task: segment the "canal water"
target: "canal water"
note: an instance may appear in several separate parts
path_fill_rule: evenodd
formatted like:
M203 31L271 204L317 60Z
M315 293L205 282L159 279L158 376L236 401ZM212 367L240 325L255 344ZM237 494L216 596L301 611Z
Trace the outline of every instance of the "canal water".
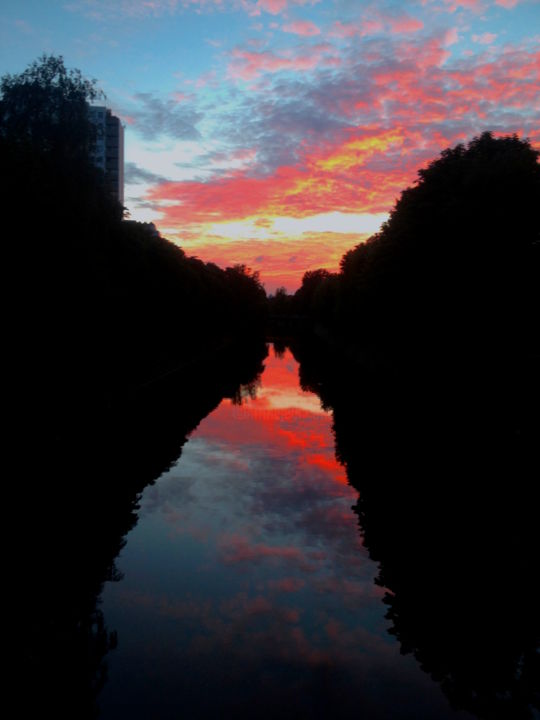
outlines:
M115 564L122 579L105 584L101 607L108 629L117 632L118 644L107 656L108 679L98 698L102 718L305 718L424 719L467 718L471 715L452 711L443 693L410 655L401 655L399 643L389 633L390 621L385 618L384 589L374 584L378 569L363 546L357 516L351 509L359 495L348 483L345 470L335 459L331 415L323 410L318 396L300 390L297 364L291 354L270 351L260 382L244 389L240 398L225 400L192 433L178 462L142 493L136 524Z

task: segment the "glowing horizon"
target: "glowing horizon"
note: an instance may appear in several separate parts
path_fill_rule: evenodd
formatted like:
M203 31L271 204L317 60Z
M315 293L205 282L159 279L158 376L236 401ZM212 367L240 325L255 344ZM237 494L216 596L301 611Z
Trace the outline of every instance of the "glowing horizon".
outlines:
M126 205L132 219L155 222L160 232L191 254L223 266L241 262L259 271L268 291L282 285L294 292L306 270L322 267L336 271L342 254L378 230L403 190L415 182L417 170L438 157L441 151L489 130L497 135L518 134L540 149L540 34L530 30L540 25L539 0L420 0L347 3L343 0L131 0L111 4L103 0L73 0L65 4L20 3L8 0L3 4L0 72L20 72L44 51L63 55L68 67L78 67L86 77L94 77L107 94L106 103L126 124Z

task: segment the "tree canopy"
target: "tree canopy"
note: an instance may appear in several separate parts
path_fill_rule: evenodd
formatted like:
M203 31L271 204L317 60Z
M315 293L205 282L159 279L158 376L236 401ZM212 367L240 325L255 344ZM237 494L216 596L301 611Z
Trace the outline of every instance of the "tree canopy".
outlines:
M89 117L89 103L103 97L103 93L97 88L96 81L84 78L79 70L66 68L62 57L44 54L20 74L6 75L0 80L0 137L5 141L18 144L29 143L41 151L71 158L87 158L95 140L95 129Z
M123 209L110 193L99 170L93 165L90 153L95 133L89 115L89 103L101 95L94 81L85 79L78 70L66 70L62 57L43 56L22 73L0 78L0 174L4 191L2 196L13 335L17 370L42 390L86 384L93 391L105 394L161 373L224 344L261 334L267 298L257 274L242 266L224 270L190 256L160 235L152 225L122 220Z
M362 335L369 341L402 344L405 339L466 337L471 341L497 337L502 341L518 340L521 332L532 338L533 317L538 308L538 285L540 265L540 176L539 153L528 142L515 136L497 137L487 131L468 143L444 150L439 157L419 172L416 184L403 191L388 220L377 234L347 253L342 258L334 320L347 332Z

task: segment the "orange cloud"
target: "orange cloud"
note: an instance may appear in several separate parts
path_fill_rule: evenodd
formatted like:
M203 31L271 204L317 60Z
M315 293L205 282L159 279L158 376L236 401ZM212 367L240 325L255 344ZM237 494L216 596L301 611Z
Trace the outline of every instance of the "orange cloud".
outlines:
M213 262L222 267L245 263L252 268L261 269L263 273L262 279L267 292L273 292L279 287L285 287L290 293L300 286L303 275L307 270L313 270L323 267L332 272L337 272L341 258L348 250L369 237L369 233L360 233L351 234L337 233L305 234L299 237L291 237L285 240L255 240L232 241L223 238L220 243L204 237L200 237L185 243L180 235L176 241L189 254L195 255L206 262Z
M350 132L349 137L336 146L320 150L314 150L305 159L304 167L287 166L279 167L272 176L252 177L243 170L209 182L195 182L164 183L150 190L148 197L151 201L165 202L163 225L168 225L238 220L256 216L279 217L302 217L331 211L377 213L385 212L393 200L403 178L390 178L384 168L370 170L363 176L362 167L376 155L400 148L404 144L403 129L382 130L375 127Z

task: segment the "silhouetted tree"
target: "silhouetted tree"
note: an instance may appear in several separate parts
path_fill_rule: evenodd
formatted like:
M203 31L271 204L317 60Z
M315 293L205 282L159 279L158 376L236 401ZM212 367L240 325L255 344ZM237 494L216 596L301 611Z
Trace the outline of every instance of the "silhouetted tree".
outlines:
M302 283L299 289L295 292L294 299L294 308L297 313L310 315L312 311L315 296L320 286L324 284L330 277L330 273L324 269L318 269L305 272L302 278Z
M25 406L26 419L20 434L10 427L10 444L17 470L10 499L25 510L24 544L7 555L14 564L11 623L16 629L15 648L8 645L15 670L21 714L31 717L39 715L45 707L54 707L54 715L58 720L97 718L100 692L107 679L107 654L126 639L118 636L101 611L99 598L105 582L122 580L114 562L125 543L125 535L136 525L140 493L178 460L189 433L226 397L237 399L242 392L254 393L266 350L264 342L244 345L232 345L217 356L209 355L190 366L189 372L169 375L146 386L105 413L102 406L93 409L76 404L68 417L55 396L47 406L37 402ZM41 474L26 471L39 465Z
M345 465L349 481L360 493L355 509L366 549L379 565L377 584L384 588L389 630L399 641L402 653L412 653L424 671L440 684L454 707L465 709L484 720L533 720L540 709L540 579L538 569L540 538L537 525L538 457L538 404L540 400L536 364L523 364L518 374L495 363L477 367L456 366L442 358L415 356L415 361L388 371L384 364L369 365L310 336L307 343L297 341L292 350L300 363L301 386L320 395L324 408L332 410L337 458Z
M349 332L363 332L384 342L396 343L413 336L416 341L446 337L461 338L476 343L521 342L520 333L526 333L532 340L532 324L538 301L540 214L538 207L540 192L539 154L528 142L515 136L497 138L486 132L467 144L443 151L440 158L419 172L417 184L403 192L388 220L377 235L344 256L341 265L342 319Z
M230 301L234 309L233 313L239 328L247 329L249 326L254 327L264 320L267 310L267 299L265 290L260 280L259 271L253 271L243 264L237 264L231 267L226 268L225 273L229 285Z
M487 719L532 719L540 707L540 632L537 609L540 599L538 568L539 539L534 499L538 480L538 311L540 232L540 154L516 136L498 138L488 133L444 153L419 174L417 185L404 191L382 231L343 256L339 281L339 321L343 339L385 350L361 356L326 344L296 347L302 385L318 393L333 413L337 457L345 464L349 481L361 492L357 511L362 534L371 557L380 564L378 583L386 589L387 617L404 653L413 653L423 669L441 684L452 704Z
M96 132L89 115L89 104L103 96L102 92L97 88L95 80L84 79L79 70L67 70L62 57L44 54L24 71L16 75L5 75L0 82L0 138L20 146L29 142L36 151L54 154L56 163L62 158L72 160L80 159L87 160L94 144Z
M286 315L291 312L291 306L292 296L288 295L286 288L282 286L277 288L274 294L269 296L269 310L272 315L279 316Z
M90 153L95 133L88 114L88 103L101 95L93 82L83 78L79 71L67 71L61 57L44 56L19 75L5 76L0 82L0 173L5 191L2 196L9 287L11 331L7 334L15 369L33 389L47 390L60 397L62 388L71 388L65 397L82 400L72 387L97 401L190 362L203 353L245 337L259 336L264 330L266 294L258 276L243 266L222 270L214 264L188 257L178 246L161 237L153 225L122 220L123 209L109 194L100 172L92 164Z

